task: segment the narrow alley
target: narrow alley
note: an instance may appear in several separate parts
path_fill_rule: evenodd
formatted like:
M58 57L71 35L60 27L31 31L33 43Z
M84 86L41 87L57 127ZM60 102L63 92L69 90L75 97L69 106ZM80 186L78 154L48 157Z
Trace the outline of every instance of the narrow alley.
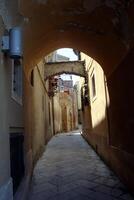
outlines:
M53 137L48 144L45 151L42 156L37 163L34 170L29 196L29 200L85 200L91 199L92 200L133 200L132 196L130 195L125 187L115 175L103 162L94 151L83 138L78 130L66 133L59 134Z

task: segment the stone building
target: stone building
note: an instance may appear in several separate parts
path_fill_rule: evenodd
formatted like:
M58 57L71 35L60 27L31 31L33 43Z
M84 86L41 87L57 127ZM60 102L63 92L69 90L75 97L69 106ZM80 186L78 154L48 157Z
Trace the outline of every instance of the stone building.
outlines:
M72 80L62 80L61 82L61 78L59 78L61 84L57 84L58 86L57 91L57 92L53 98L54 98L54 105L55 107L54 112L55 133L60 132L66 132L77 129L78 127L78 109L76 92L73 87ZM62 89L59 89L58 88L61 88L62 85Z

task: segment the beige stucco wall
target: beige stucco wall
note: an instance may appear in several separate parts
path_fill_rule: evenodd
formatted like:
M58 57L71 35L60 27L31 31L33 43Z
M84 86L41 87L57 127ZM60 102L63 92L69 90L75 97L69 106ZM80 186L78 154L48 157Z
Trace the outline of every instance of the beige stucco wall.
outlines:
M62 92L64 93L60 93L60 101L61 109L63 110L62 115L62 120L66 122L65 123L64 125L67 127L63 127L62 125L62 130L70 131L77 128L78 126L78 109L75 96L74 91L71 91L73 92L69 94ZM64 112L64 108L66 108L66 112L67 116L65 116Z
M34 107L34 113L35 113L33 117L33 127L32 138L33 156L34 157L39 150L40 145L41 146L44 146L45 140L44 134L41 133L44 133L45 126L44 121L44 112L43 105L41 105L45 102L42 102L44 97L44 91L41 82L38 72L37 68L35 66L34 73L34 85L33 89Z
M102 70L98 64L99 63L94 62L90 70L89 71L90 74L89 79L90 91L89 89L90 97L91 112L92 120L92 128L97 129L98 124L101 124L102 122L102 126L98 128L101 135L107 133L107 123L106 106L106 101L104 79L104 74ZM95 74L96 90L96 96L97 97L93 98L91 88L91 75L93 69ZM94 131L96 131L95 129Z
M78 108L78 121L81 125L82 121L82 104L81 93L81 89L83 86L85 82L85 78L81 77L80 76L77 82L75 82L76 94L76 100Z
M77 94L78 110L81 110L81 102L82 104L81 99L81 88L84 83L84 78L79 77L79 80L75 83Z
M62 111L62 130L66 132L71 130L71 123L72 123L70 119L70 115L72 115L72 100L71 96L64 92L63 92L61 93L60 94L60 103Z
M54 128L55 126L54 130L55 128L55 133L63 132L62 131L62 112L60 102L60 94L59 93L55 93L57 94L53 97L54 105Z
M78 103L77 94L75 90L74 91L72 94L73 102L73 126L74 128L78 128Z
M44 77L44 65L42 61L34 68L34 86L32 87L33 93L33 97L34 101L33 102L33 106L34 114L32 124L33 128L32 135L32 140L33 156L34 158L38 154L41 148L44 148L45 143L46 143L53 134L53 129L52 106L52 102L50 98L48 96L46 92L44 86L47 90L47 83L45 86ZM49 118L50 116L50 120Z
M88 74L88 80L89 94L89 98L91 117L91 124L93 132L96 132L97 134L106 135L107 131L107 123L106 104L106 94L105 78L104 73L100 65L94 60L88 56L83 53L81 53L81 58L86 61L86 70ZM92 84L92 76L93 72L95 77L95 83L96 95L97 96L93 97ZM99 126L99 131L98 128L98 124ZM100 125L101 123L101 127Z
M55 128L54 126L55 132L56 133L61 132L65 132L70 131L77 128L78 126L78 111L77 100L76 93L75 95L73 91L72 94L68 94L63 92L58 92L54 97L54 122Z
M52 111L53 109L52 102L52 98L50 98L48 94L49 88L49 83L48 81L44 81L44 71L45 67L44 62L42 59L37 65L33 67L33 80L31 77L31 71L28 78L25 75L24 88L24 110L25 110L24 114L25 133L26 131L25 138L25 143L26 161L26 165L27 167L26 172L28 175L31 174L33 166L39 157L46 144L54 134L53 129L54 131L53 122L53 115Z

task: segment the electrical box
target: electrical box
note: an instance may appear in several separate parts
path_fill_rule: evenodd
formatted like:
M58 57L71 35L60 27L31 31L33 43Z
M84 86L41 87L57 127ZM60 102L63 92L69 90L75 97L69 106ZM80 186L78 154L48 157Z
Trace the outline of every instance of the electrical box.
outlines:
M10 57L14 59L17 58L21 58L23 53L22 52L22 29L19 27L15 27L11 29L10 32L9 37L10 37L9 41Z
M9 50L9 36L2 36L1 45L1 51L4 52L10 51Z

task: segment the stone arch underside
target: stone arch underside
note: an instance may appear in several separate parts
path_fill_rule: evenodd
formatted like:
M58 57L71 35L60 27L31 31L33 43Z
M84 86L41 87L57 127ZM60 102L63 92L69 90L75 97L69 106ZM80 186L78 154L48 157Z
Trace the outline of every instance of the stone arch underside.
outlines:
M45 74L45 79L46 79L52 76L65 73L68 74L72 74L77 75L83 77L85 77L86 73L85 72L84 62L82 61L71 61L67 62L62 62L46 63L45 66L45 71L44 76Z
M107 75L111 73L118 64L124 59L126 55L132 48L134 44L134 15L133 17L134 4L131 0L127 2L122 0L118 1L118 0L113 1L107 0L103 1L99 0L90 0L92 1L84 0L59 0L55 1L51 0L30 0L28 1L24 0L20 2L20 12L24 19L23 28L24 26L24 61L25 69L28 70L33 67L39 62L41 58L54 50L58 48L67 47L71 47L76 49L82 51L90 56L98 62L102 67Z

